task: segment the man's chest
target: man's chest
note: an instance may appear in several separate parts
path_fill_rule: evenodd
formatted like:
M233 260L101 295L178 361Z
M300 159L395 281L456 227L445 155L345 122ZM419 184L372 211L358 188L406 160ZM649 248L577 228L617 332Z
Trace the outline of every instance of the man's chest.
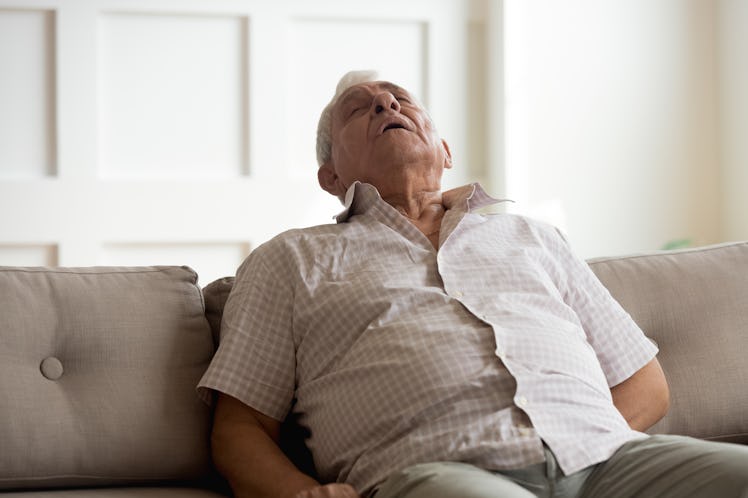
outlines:
M501 228L470 220L455 227L437 251L422 243L384 229L377 231L368 230L369 237L340 237L334 250L328 250L311 265L311 274L298 285L295 294L294 338L299 359L313 358L315 374L334 368L334 364L358 346L384 352L400 347L412 338L403 336L402 331L421 334L416 343L421 347L472 347L479 342L484 349L486 340L471 335L476 330L483 331L498 327L516 331L518 339L533 339L527 335L560 330L579 336L575 315L563 302L546 249L529 236L517 243L517 236L506 237ZM461 331L463 336L450 337L450 331Z

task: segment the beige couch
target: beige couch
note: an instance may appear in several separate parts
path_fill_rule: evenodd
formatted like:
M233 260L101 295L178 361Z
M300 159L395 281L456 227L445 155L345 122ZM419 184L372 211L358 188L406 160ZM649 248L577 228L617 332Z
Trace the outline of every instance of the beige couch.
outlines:
M209 455L210 409L197 398L194 387L213 354L222 307L233 279L220 279L202 290L196 283L196 275L188 267L109 268L0 268L0 492L9 497L218 497L230 494L212 469ZM589 265L661 349L660 360L672 388L672 410L651 432L676 433L712 439L748 443L748 273L748 242L679 251L591 260ZM301 465L310 465L291 423L286 425L290 451Z

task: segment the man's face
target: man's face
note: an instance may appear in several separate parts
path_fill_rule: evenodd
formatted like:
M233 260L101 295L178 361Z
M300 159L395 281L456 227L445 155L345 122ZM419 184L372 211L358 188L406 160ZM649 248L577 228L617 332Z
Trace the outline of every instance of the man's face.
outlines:
M321 167L320 182L325 189L339 196L356 180L373 184L383 193L397 187L404 179L414 178L433 186L438 190L443 169L452 165L447 145L439 138L427 113L407 91L389 82L378 81L354 85L341 95L332 109L332 146L331 161ZM323 183L323 177L330 173L334 176L334 185Z

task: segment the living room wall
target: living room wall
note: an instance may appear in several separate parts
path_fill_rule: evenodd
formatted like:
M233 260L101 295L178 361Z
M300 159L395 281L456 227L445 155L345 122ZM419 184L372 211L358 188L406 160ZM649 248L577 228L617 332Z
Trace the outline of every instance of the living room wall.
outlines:
M201 284L233 273L244 257L257 246L285 229L331 222L341 207L337 199L317 187L314 140L319 113L331 97L338 79L348 70L373 68L411 90L425 102L453 148L457 164L468 165L467 130L480 127L469 123L467 82L469 70L465 56L469 39L480 44L480 8L474 12L463 0L400 0L304 2L285 0L0 0L0 265L47 266L189 265L199 273ZM481 172L463 167L452 169L449 182L460 185ZM477 157L484 142L479 140L475 148Z
M559 224L581 256L596 256L655 249L685 238L693 245L748 238L748 144L743 138L748 127L748 2L741 0L431 0L360 2L338 0L321 3L252 0L196 0L190 3L161 0L0 0L0 225L0 264L64 265L182 263L193 265L207 278L230 273L251 249L284 228L329 222L338 202L315 187L313 137L316 116L340 74L351 67L377 67L422 95L454 152L457 166L445 176L446 188L479 179L494 193L517 201L508 208ZM286 207L263 217L278 191L303 208ZM348 32L357 43L335 43Z
M748 3L740 1L664 0L593 1L511 0L505 1L506 145L505 183L507 196L518 201L512 209L544 218L563 227L576 250L586 257L658 249L683 240L694 246L748 237L748 205L742 192L748 183L745 170L748 156L745 141L748 78L745 60Z

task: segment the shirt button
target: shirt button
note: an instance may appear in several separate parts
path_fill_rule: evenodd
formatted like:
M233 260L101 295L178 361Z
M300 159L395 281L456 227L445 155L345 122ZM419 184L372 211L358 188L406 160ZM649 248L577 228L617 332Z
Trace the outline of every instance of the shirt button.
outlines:
M503 358L505 355L505 350L501 346L497 346L496 350L495 348L495 353L498 357L503 359Z
M523 408L527 406L528 404L528 399L523 396L519 396L521 397L516 398L515 403L521 408Z
M464 294L460 291L455 291L453 294L455 298L462 298Z
M519 426L519 432L521 436L526 437L531 436L532 434L532 429L526 426L522 425L523 426Z

